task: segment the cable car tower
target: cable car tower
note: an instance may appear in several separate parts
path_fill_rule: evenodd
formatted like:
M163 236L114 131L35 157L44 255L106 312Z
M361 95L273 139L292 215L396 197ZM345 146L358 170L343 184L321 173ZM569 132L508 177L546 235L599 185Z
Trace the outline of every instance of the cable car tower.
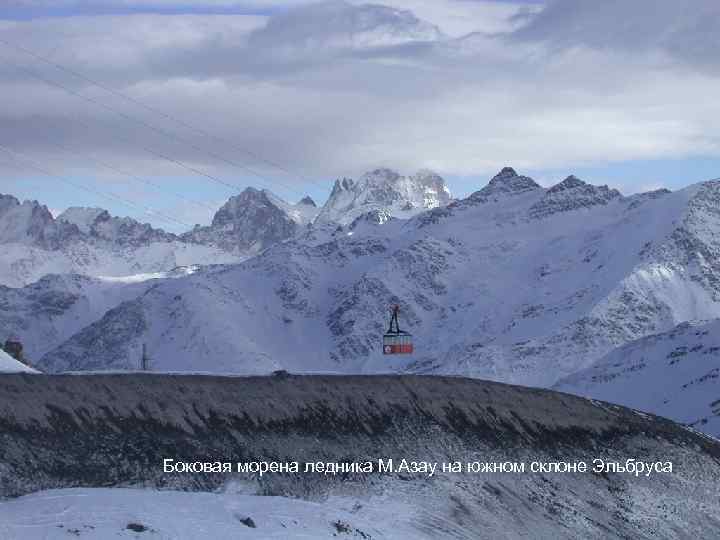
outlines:
M400 330L398 320L399 306L395 305L392 309L392 315L388 331L383 335L383 354L387 355L394 354L413 354L413 349L412 336L410 333Z

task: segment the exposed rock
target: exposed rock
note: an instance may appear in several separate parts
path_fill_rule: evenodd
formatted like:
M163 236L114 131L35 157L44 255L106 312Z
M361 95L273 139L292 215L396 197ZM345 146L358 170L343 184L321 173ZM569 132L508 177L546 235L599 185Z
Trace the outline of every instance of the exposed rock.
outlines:
M435 173L425 170L409 177L405 177L390 169L378 169L364 175L357 181L346 178L336 181L329 198L318 215L318 222L334 222L342 224L349 224L363 214L373 211L379 211L391 216L407 218L429 209L447 205L450 201L450 195L443 179Z
M248 187L239 195L233 197L216 213L210 226L204 227L198 226L192 231L181 236L184 240L197 243L213 245L232 252L258 252L276 243L281 242L293 236L300 226L311 222L316 212L314 202L307 197L297 205L291 205L267 191Z
M530 208L529 212L530 218L541 219L559 213L568 212L605 205L614 200L622 198L620 192L607 186L596 186L588 184L574 176L569 176L563 181L547 190L544 197Z

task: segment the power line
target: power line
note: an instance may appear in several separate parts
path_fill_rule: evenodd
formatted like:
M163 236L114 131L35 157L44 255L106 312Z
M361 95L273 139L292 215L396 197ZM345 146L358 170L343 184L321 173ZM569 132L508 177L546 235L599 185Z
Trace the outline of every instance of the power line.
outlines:
M103 192L68 179L64 177L51 172L45 169L34 161L22 154L5 146L0 145L0 150L4 151L34 169L48 176L59 180L78 189L97 195L106 199L118 202L137 210L143 210L146 212L157 216L164 220L178 224L188 229L192 229L192 226L182 221L146 206L135 202L110 192Z
M131 178L142 183L153 187L159 191L171 194L189 203L215 211L218 209L206 203L192 199L174 191L170 191L147 179L137 176L132 173L125 171L99 159L92 157L83 156L78 152L73 150L67 146L57 142L46 138L46 140L56 147L99 164L101 166L120 174Z
M85 75L69 67L54 61L36 52L19 45L14 44L0 37L0 42L9 47L39 60L60 70L70 74L86 82L96 86L110 93L153 113L161 116L206 137L222 142L231 146L259 161L284 172L293 177L297 177L306 182L324 188L325 186L285 167L273 161L263 157L224 138L216 135L156 108Z
M234 184L232 184L214 175L212 175L165 154L157 151L145 146L137 145L137 141L130 137L121 135L113 130L109 130L109 134L116 139L126 141L137 146L147 153L156 157L174 164L191 172L232 190L240 192L243 188ZM90 129L94 128L92 124L81 119L76 115L72 120ZM19 71L29 71L13 62L5 62L15 66ZM67 115L63 115L67 118L71 118Z
M14 66L19 70L36 79L49 85L60 89L78 98L107 110L125 119L139 124L163 136L184 144L197 151L205 153L214 158L227 164L245 171L266 182L272 185L273 181L267 178L248 167L231 160L198 146L184 138L176 135L168 131L148 123L143 120L118 110L98 100L80 93L62 84L42 76L33 70L29 68L22 66L5 58L5 62ZM302 192L295 189L286 184L276 181L274 181L278 184L293 192L302 196ZM242 191L240 187L221 181L225 185L233 188ZM213 178L206 174L202 176Z

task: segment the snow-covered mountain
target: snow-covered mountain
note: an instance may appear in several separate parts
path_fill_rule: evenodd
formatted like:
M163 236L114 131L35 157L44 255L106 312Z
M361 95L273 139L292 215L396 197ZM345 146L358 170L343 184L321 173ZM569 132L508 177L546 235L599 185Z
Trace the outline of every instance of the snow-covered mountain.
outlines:
M240 194L231 198L215 215L210 226L198 226L192 231L182 235L183 240L198 244L216 246L228 252L241 254L256 253L276 243L286 240L295 234L299 228L312 222L318 212L315 202L310 197L306 197L296 204L290 204L268 191L248 187Z
M369 213L391 216L409 217L429 208L445 205L451 200L443 179L428 170L406 178L384 168L365 175L357 183L350 180L338 181L330 198L321 211L310 197L305 197L296 204L289 203L267 190L259 190L251 187L232 197L218 210L209 226L199 226L181 235L175 235L126 217L114 217L102 208L70 207L55 219L47 208L36 201L21 202L9 195L0 195L0 243L5 255L0 261L0 284L17 287L29 284L48 274L81 274L96 277L105 276L120 277L169 271L177 267L211 263L220 264L238 262L301 232L321 215L318 225L334 223L348 224Z
M238 262L242 257L217 247L187 242L172 234L128 218L113 217L105 210L97 208L70 208L55 219L46 207L35 201L20 202L12 196L0 194L0 247L4 255L0 258L0 284L13 287L20 287L34 282L49 274L80 274L97 277L102 276L120 277L170 271L175 268L197 264Z
M34 363L44 354L103 316L106 312L124 301L136 298L147 290L159 278L177 277L192 272L194 268L181 268L174 272L140 276L136 279L128 278L95 278L73 274L53 274L45 276L36 282L20 288L11 288L0 285L0 342L11 336L16 337L23 343L26 356Z
M0 244L20 244L52 250L57 249L62 240L77 236L78 231L71 227L63 227L56 222L47 207L41 205L36 201L26 201L22 203L13 196L0 194Z
M667 332L642 338L614 350L587 369L574 374L554 385L556 389L593 398L620 404L670 418L720 438L720 323L720 319L710 322L683 323Z
M211 227L192 232L207 238L181 239L180 245L208 249L238 249L240 239L258 254L241 263L166 274L159 267L156 274L101 280L53 277L23 289L2 291L5 331L21 336L40 368L49 371L113 369L135 369L144 343L154 370L265 373L278 369L362 373L383 371L462 375L546 387L589 367L614 350L642 338L670 331L683 322L720 318L720 181L707 181L674 193L664 190L626 197L605 186L592 186L572 175L548 189L506 167L482 188L465 199L421 211L420 192L445 193L441 179L418 182L385 170L366 175L361 182L340 182L319 215L310 200L292 206L264 191L248 190L220 209ZM378 343L387 323L389 305L400 303L402 326L414 334L415 354L398 359L382 356ZM59 223L85 238L101 213L86 211ZM45 242L54 235L42 233L27 243ZM427 196L428 207L448 201ZM418 203L418 208L402 210L410 198ZM691 410L677 405L675 419ZM175 242L154 243L152 249Z
M0 259L0 283L13 287L21 287L34 282L49 274L80 274L94 277L123 278L131 279L151 274L163 274L179 267L185 267L212 261L219 264L236 262L243 257L228 253L218 248L183 242L158 242L136 247L119 247L78 241L74 241L56 250L48 250L22 244L8 244L0 245L4 255Z
M155 228L148 224L143 224L133 219L126 217L121 218L111 216L108 211L100 208L93 208L71 207L58 216L58 221L77 226L81 233L94 240L106 241L118 246L145 246L152 243L161 242L172 242L177 240L177 236Z
M130 368L143 342L147 344L155 369L245 373L265 373L282 367L292 371L323 370L347 372L407 371L437 374L457 374L546 387L588 366L615 348L648 335L664 332L685 321L720 317L720 181L705 182L674 193L664 191L626 197L604 186L591 186L571 176L548 190L507 168L469 198L421 213L410 220L364 220L353 229L313 227L243 263L178 279L158 282L142 296L122 304L44 356L40 366L48 370ZM404 359L383 357L378 343L388 321L388 305L400 303L402 324L414 334L416 354ZM99 339L114 334L112 348Z
M441 177L433 172L425 170L407 177L389 169L377 169L362 176L356 181L346 178L336 181L329 198L320 211L317 219L318 223L331 222L347 225L362 215L371 212L381 212L390 216L408 218L426 210L447 205L451 200L450 193Z

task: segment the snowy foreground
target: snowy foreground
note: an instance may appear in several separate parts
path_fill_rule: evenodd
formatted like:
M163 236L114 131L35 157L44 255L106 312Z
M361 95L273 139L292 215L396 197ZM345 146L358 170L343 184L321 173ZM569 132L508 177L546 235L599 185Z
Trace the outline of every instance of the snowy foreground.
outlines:
M155 540L206 539L278 539L297 538L318 539L343 537L352 538L403 538L414 539L429 538L408 523L412 512L402 512L402 505L385 500L379 501L370 509L355 510L342 507L349 502L340 500L332 504L321 504L280 497L263 497L235 494L194 493L137 489L67 489L45 491L0 504L0 538L24 540L66 539L76 537L85 539L148 538Z
M37 373L37 371L19 362L6 353L0 348L0 373L18 373L22 372L27 373Z
M454 377L390 376L326 376L231 377L148 374L47 375L0 374L0 540L47 538L225 538L482 539L659 539L720 538L720 442L665 419L613 405L557 392ZM307 469L259 474L251 469L235 467L224 473L165 469L167 458L179 462L357 464L407 460L431 464L511 464L510 470L452 470L440 466L434 473L391 467L333 474ZM589 469L596 460L609 464L641 463L662 465L642 474L618 468ZM586 463L588 470L531 470L531 463Z

